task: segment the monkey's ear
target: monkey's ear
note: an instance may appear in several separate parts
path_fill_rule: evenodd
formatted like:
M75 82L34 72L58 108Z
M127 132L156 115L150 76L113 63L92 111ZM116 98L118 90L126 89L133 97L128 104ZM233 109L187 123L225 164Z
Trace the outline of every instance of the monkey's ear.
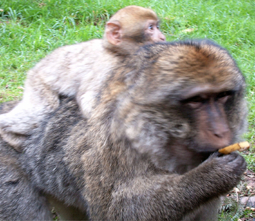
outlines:
M106 37L108 42L114 45L118 45L121 41L122 33L121 24L117 21L111 21L106 23L106 27L105 31Z

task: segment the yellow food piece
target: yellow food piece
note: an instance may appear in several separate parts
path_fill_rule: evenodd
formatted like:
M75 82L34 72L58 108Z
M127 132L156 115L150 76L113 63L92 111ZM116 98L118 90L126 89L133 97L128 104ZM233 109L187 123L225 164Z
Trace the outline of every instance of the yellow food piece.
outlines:
M232 152L237 150L241 152L245 150L249 149L250 145L247 141L243 142L242 142L231 145L218 150L220 153L224 154L228 154Z

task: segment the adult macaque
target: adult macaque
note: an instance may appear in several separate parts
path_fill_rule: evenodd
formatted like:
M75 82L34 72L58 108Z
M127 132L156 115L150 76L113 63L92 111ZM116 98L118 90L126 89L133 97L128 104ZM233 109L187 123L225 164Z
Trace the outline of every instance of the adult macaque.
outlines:
M165 41L165 37L159 29L159 19L154 11L137 6L129 6L120 10L106 23L104 39L97 39L69 46L65 46L57 49L43 59L33 68L28 73L25 85L24 95L22 100L13 110L6 114L0 116L0 133L4 140L11 144L16 150L21 151L23 142L27 137L44 117L48 113L56 109L59 105L59 95L75 96L84 116L88 118L95 104L100 86L109 71L118 64L122 62L130 55L136 51L141 45L161 41Z
M209 41L192 41L188 42L162 43L142 47L137 54L126 60L124 64L107 74L101 85L98 100L89 119L83 118L74 99L62 99L59 108L47 116L26 142L23 154L16 153L3 142L0 151L0 178L1 185L0 210L0 219L25 220L28 214L36 220L50 219L43 194L49 195L88 214L90 220L118 220L135 221L139 220L200 221L216 221L220 196L231 190L239 181L246 167L245 159L236 152L225 155L218 154L217 150L237 141L245 128L247 111L244 97L245 89L244 77L227 51ZM41 198L34 197L41 193ZM14 157L18 160L8 161ZM20 207L24 204L30 206Z

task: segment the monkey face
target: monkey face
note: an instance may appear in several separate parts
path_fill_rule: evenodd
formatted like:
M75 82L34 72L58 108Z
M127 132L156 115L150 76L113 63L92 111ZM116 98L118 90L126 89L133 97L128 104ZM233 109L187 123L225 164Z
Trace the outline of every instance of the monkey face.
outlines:
M230 102L233 102L235 95L236 91L232 90L215 90L211 91L212 86L211 85L207 87L209 88L202 87L202 90L197 90L197 93L193 94L185 99L181 100L181 106L189 111L189 115L188 116L193 119L192 123L192 127L196 128L197 134L195 135L195 139L193 139L193 144L189 147L202 151L214 151L220 148L224 147L228 145L234 141L234 134L231 130L229 120L227 117L227 108Z
M152 42L160 42L165 41L165 37L163 33L160 30L159 26L159 22L155 20L147 20L146 24L145 25L146 29L145 27L145 34L151 43Z
M245 83L244 78L231 56L225 50L211 42L205 41L199 42L166 43L147 46L137 55L146 57L143 62L137 64L135 58L131 61L135 66L135 71L129 71L125 78L129 88L128 93L123 93L119 99L121 106L119 114L121 115L118 128L122 128L131 145L139 151L144 153L148 152L155 154L163 154L167 151L174 151L182 150L193 151L197 153L211 153L236 141L242 132L245 125L245 118L247 113L246 104L244 97L244 91Z

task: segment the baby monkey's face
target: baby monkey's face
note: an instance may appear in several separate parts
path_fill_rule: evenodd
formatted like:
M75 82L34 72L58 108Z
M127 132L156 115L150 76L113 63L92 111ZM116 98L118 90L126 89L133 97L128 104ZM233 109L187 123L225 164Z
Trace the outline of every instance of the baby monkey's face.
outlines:
M151 20L147 20L145 28L145 34L149 35L150 36L151 42L162 42L166 40L164 35L160 30L159 21Z

